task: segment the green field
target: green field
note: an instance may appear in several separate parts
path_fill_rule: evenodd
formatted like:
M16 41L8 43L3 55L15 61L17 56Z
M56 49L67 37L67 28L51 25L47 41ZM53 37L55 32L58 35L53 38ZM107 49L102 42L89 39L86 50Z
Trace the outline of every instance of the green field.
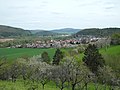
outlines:
M35 55L39 55L45 51L48 52L49 55L51 59L52 59L56 49L52 48L46 49L39 49L25 48L0 48L0 58L3 58L4 57L8 60L16 60L17 58L24 57L31 57ZM100 52L105 58L106 60L106 56L114 56L112 57L120 56L120 45L118 46L112 46L107 49L104 48L100 50ZM61 49L65 52L67 50L68 51L72 49ZM80 54L80 61L84 55L82 54Z
M27 89L30 88L31 85L29 84L25 85L23 81L18 80L14 83L10 81L0 81L0 90L33 90L31 89ZM54 82L48 82L50 83L46 84L44 90L60 90L58 87L57 88ZM88 85L88 90L95 90L95 88L94 84L90 83ZM42 86L39 82L38 84L33 84L36 85L38 88L34 90L43 90ZM100 90L104 90L104 86L103 85L99 85L98 88ZM73 90L70 88L65 88L62 90ZM106 90L109 90L107 85ZM117 86L115 90L118 90L120 89L117 89ZM78 90L80 89L75 89Z
M51 48L45 49L41 49L25 48L0 48L0 59L5 58L9 61L13 61L17 59L18 58L31 57L33 56L42 54L44 51L48 52L49 55L51 59L51 61L53 57L56 50L57 49ZM120 68L119 63L120 65L120 45L116 46L113 46L109 47L106 49L104 48L100 49L100 52L105 60L106 64L110 66L114 69L118 69ZM81 61L84 55L83 53L78 55L77 56L76 60ZM62 51L68 54L69 50L73 50L71 48L67 48L65 49L61 49Z
M112 69L119 71L120 71L120 45L118 46L112 46L107 49L101 49L100 52L103 56L107 65L110 65L108 66L112 67Z
M56 49L54 48L39 48L41 49L35 48L0 48L0 59L4 59L5 58L9 61L13 61L17 59L18 58L30 57L42 54L45 50L46 51L50 57L52 61L52 59L55 53ZM62 48L61 50L66 53L70 50L72 50L72 48Z
M11 61L12 59L12 61L18 59L16 58L27 57L31 57L35 55L39 55L45 51L48 52L49 55L51 59L52 59L52 58L54 54L56 49L51 48L47 49L39 49L25 48L0 48L0 58L6 58L6 59Z
M100 53L104 55L104 54L113 55L117 55L115 54L120 55L120 45L117 46L113 46L109 47L106 49L104 48L100 50Z

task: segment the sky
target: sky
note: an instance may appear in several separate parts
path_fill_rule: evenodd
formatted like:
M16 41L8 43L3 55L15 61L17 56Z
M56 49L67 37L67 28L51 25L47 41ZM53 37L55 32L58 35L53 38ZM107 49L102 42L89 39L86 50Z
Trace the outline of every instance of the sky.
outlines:
M5 25L17 27L27 29L43 29L47 30L63 28L77 28L81 29L86 28L96 28L115 27L120 27L120 0L0 0L0 25Z

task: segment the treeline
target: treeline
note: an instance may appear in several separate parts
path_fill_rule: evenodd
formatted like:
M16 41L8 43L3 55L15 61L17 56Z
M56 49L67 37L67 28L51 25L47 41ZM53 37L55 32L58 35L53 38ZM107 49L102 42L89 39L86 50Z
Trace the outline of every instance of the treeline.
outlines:
M44 37L45 36L49 36L47 37L52 36L54 36L63 35L61 34L50 31L40 31L32 35L35 36L43 36Z
M97 28L92 28L88 29L84 29L75 34L75 36L86 35L94 36L101 37L110 36L115 33L120 33L120 28L105 28L101 29Z
M16 37L27 36L31 35L31 32L20 28L17 28L8 26L0 25L0 38L12 37Z
M35 56L31 58L21 58L10 64L5 61L1 61L0 64L0 79L3 80L10 80L15 83L18 79L21 79L24 83L24 84L29 86L28 89L29 90L36 90L38 89L38 85L41 84L44 90L45 86L50 82L54 83L56 86L56 88L58 88L61 90L65 89L66 88L69 90L89 90L89 85L94 84L94 89L97 90L119 90L120 88L120 77L116 75L115 71L110 67L105 64L105 61L101 54L99 52L96 46L94 45L89 45L85 50L83 60L82 62L78 62L77 58L76 58L73 56L77 53L73 52L69 54L72 55L67 57L60 49L57 49L53 58L53 60L54 61L50 62L49 56L46 51L40 56Z

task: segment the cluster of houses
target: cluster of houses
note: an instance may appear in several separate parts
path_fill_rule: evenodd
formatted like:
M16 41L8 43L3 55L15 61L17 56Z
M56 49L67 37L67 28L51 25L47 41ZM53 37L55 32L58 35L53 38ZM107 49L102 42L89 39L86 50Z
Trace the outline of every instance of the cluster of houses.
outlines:
M11 48L56 48L69 47L74 47L79 46L75 44L71 44L70 41L71 40L52 40L48 41L37 41L32 43L28 43L23 45L24 44L12 46Z
M32 43L28 43L23 45L24 44L12 46L11 48L60 48L65 47L69 48L72 47L76 47L81 44L86 44L93 43L103 40L103 38L99 38L91 37L92 38L88 37L90 38L85 37L83 38L76 38L64 40L55 40L41 41L36 41Z

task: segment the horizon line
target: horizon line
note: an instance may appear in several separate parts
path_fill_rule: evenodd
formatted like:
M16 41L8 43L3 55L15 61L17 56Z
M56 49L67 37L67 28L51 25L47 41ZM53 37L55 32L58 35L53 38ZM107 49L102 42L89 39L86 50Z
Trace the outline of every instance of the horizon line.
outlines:
M78 29L82 30L87 29L96 29L94 28L98 29L111 28L120 28L119 26L115 26L105 27L91 27L81 28L69 27L63 27L59 28L47 29L39 29L41 28L37 29L39 28L35 29L26 29L23 27L14 26L12 25L0 24L0 26L5 26L9 27L18 28L25 30L40 30L49 31L54 30L67 29Z

